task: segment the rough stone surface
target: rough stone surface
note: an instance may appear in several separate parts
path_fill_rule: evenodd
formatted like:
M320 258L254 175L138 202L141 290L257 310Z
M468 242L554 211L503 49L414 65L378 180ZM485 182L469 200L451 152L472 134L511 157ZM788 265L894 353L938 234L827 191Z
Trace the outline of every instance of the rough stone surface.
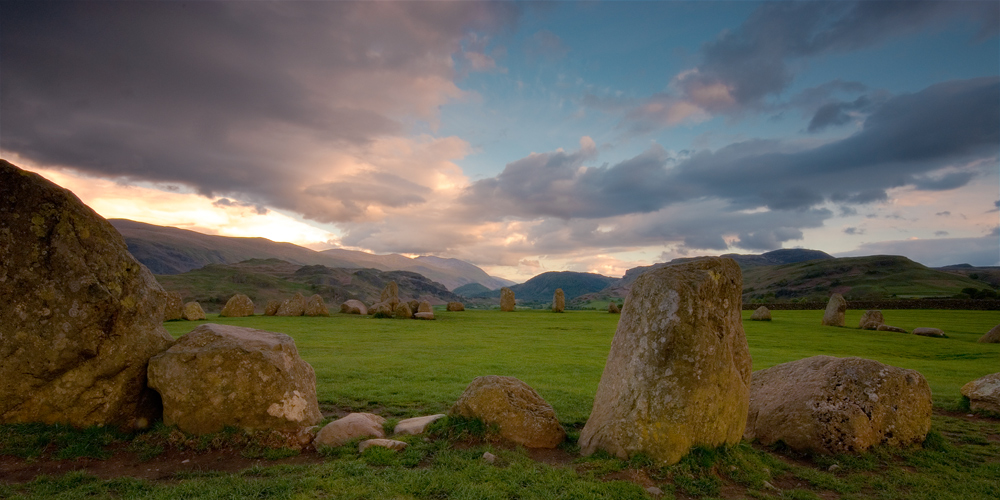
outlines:
M876 328L877 331L884 331L900 333L909 333L905 329L898 327L893 326L889 325L883 324Z
M401 302L395 307L394 314L395 318L400 319L409 319L413 318L413 313L409 306L409 304L405 302Z
M621 311L617 304L613 302L611 302L610 304L609 302L608 312L614 314L620 314Z
M435 318L433 313L431 312L418 312L413 315L414 320L415 319L424 320L434 320Z
M867 310L862 316L859 322L859 329L868 330L878 330L878 327L886 323L880 310Z
M980 343L1000 343L1000 323L994 327L988 332L984 335L977 341Z
M183 315L183 299L179 292L166 292L165 294L164 321L181 320Z
M750 319L754 321L772 321L771 313L769 309L765 306L760 306L751 315Z
M420 302L416 300L411 300L407 302L407 303L410 308L411 311L416 312L417 312L420 305Z
M552 311L555 312L560 313L565 311L565 294L561 288L557 288L554 293L552 303Z
M433 313L433 308L429 302L430 301L420 301L415 312L424 313Z
M358 300L352 299L344 302L341 306L341 313L348 314L368 315L368 310L364 303Z
M782 441L794 451L831 454L863 451L875 445L906 446L923 441L930 428L932 405L930 388L924 377L916 371L890 366L869 359L816 356L779 365L753 373L749 417L744 437L748 440L756 439L765 444Z
M367 449L371 447L380 447L389 449L395 451L403 451L408 445L407 443L400 441L388 439L369 439L359 443L359 453L363 453Z
M329 316L330 314L324 300L320 295L315 294L308 299L303 315L312 317L321 316Z
M275 316L286 316L293 317L302 316L305 312L307 304L307 299L300 293L298 292L291 298L284 300L276 311Z
M128 429L143 428L160 416L159 396L146 387L146 365L149 358L168 347L174 340L162 327L166 295L151 273L131 256L121 235L106 221L67 190L0 159L0 424L29 422L64 423L79 427L107 425Z
M483 460L484 460L488 463L493 464L496 462L497 456L489 452L485 452L482 456Z
M915 335L931 337L940 338L947 338L947 336L941 329L935 328L921 327L923 328L915 328L911 333Z
M831 297L827 305L822 321L822 325L829 326L838 326L843 327L845 324L845 314L847 307L846 301L840 293L834 293Z
M621 458L641 453L668 464L676 463L694 446L716 447L737 444L742 437L747 417L751 360L741 320L742 273L733 259L712 257L660 268L642 274L634 283L625 302L591 413L579 439L582 454L589 455L601 448Z
M372 307L368 309L369 315L370 313L373 317L384 318L389 318L393 317L395 310L391 303L387 302L379 302L372 305Z
M236 294L228 300L225 306L221 311L220 316L227 317L246 317L254 315L254 305L252 301L247 295L241 294Z
M560 425L553 409L535 390L519 379L512 377L491 375L476 378L466 389L450 411L449 415L456 415L467 418L478 418L488 424L497 424L501 437L529 448L554 448L565 439L565 432Z
M197 301L192 301L185 304L184 305L182 313L182 319L189 321L205 320L206 318L205 312Z
M444 413L434 415L410 418L399 421L392 432L398 435L414 435L423 434L432 423L446 416Z
M457 312L465 311L464 303L463 305L461 302L449 302L446 307L446 311Z
M398 292L398 285L395 281L391 281L384 287L380 297L380 302L386 302L390 304L391 310L394 310L396 306L400 303Z
M281 305L281 301L274 300L270 300L266 303L264 315L269 316L275 316L279 309Z
M985 411L1000 414L1000 373L994 373L965 384L961 389L961 394L969 399L970 403L970 409L974 411Z
M515 294L510 288L506 287L501 287L501 296L500 303L501 311L506 312L510 312L514 311L515 307Z
M294 340L286 334L226 325L204 324L183 336L169 349L153 357L148 364L149 385L160 393L163 399L164 423L194 434L203 434L221 431L226 425L249 429L292 430L317 424L321 419L315 391L316 380L313 368L299 357Z
M383 426L385 419L380 416L368 413L352 413L324 426L317 435L314 442L315 446L328 446L333 447L340 446L354 439L363 437L378 438L384 438Z

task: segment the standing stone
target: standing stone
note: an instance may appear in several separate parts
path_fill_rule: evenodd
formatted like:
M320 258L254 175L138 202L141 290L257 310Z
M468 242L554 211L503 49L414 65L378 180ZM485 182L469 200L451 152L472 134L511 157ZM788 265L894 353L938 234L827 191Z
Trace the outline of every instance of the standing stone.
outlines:
M323 298L319 294L315 294L309 298L304 311L304 315L312 317L319 316L329 316L330 314Z
M981 337L978 341L980 343L1000 343L1000 323L994 327L987 333Z
M676 463L694 446L716 447L737 444L742 437L747 417L751 361L741 321L742 274L733 259L712 257L668 266L643 273L634 283L625 302L590 416L579 439L582 454L589 455L601 448L621 458L641 453L669 464Z
M435 308L431 307L431 303L423 299L417 307L417 312L426 313L433 313Z
M183 336L168 350L153 357L149 362L149 385L162 395L165 425L174 425L186 432L200 435L219 431L228 426L250 429L294 430L317 424L322 418L317 402L315 374L311 366L300 358L293 339L285 334L247 328L209 323L202 325Z
M838 326L843 327L845 324L845 314L847 307L846 301L840 293L834 293L829 300L822 321L822 325L829 326Z
M190 301L183 306L182 319L190 321L206 320L206 315L203 309L197 301Z
M511 377L490 375L476 378L466 389L448 414L469 418L477 418L488 424L498 425L500 435L506 439L529 448L554 448L565 439L565 432L559 423L553 408L533 389L521 380Z
M162 326L166 295L151 273L130 255L123 237L104 219L80 201L74 194L38 176L0 159L0 424L35 422L67 424L78 427L107 425L127 429L144 428L159 418L161 411L158 395L146 386L146 366L149 358L167 348L174 341Z
M409 304L405 302L400 302L396 307L394 311L394 315L396 319L410 319L413 317L413 313L409 306Z
M407 303L410 308L411 311L416 312L417 312L419 307L420 307L420 302L416 300L411 300L407 302Z
M619 314L622 312L621 311L618 305L614 302L610 302L608 308L608 312L614 314Z
M974 411L985 411L994 413L1000 415L1000 373L994 373L965 384L961 389L961 394L970 400L970 409Z
M275 316L279 309L281 305L282 301L272 300L268 300L265 307L265 316Z
M341 313L348 314L368 315L368 310L364 303L358 300L352 299L344 302L341 306Z
M862 451L876 445L905 446L923 441L930 428L932 404L930 388L925 378L916 371L887 365L868 359L816 356L775 366L753 373L749 417L744 437L748 440L756 439L765 445L781 441L795 451L831 454Z
M220 317L246 317L254 315L254 305L252 301L247 295L241 294L236 294L227 301L227 303L220 313Z
M510 288L506 287L501 287L501 294L500 303L501 311L506 312L510 312L514 311L515 307L515 294Z
M769 309L765 306L759 306L749 318L753 321L772 321L771 313Z
M552 311L559 313L564 312L565 308L565 296L563 291L561 288L557 288L554 293L552 304Z
M862 316L859 322L859 329L868 330L878 330L878 327L886 323L880 310L867 310Z
M165 297L164 321L181 320L183 315L183 303L182 296L177 292L166 292Z
M373 304L371 308L368 309L369 314L370 314L375 318L390 318L394 316L395 310L392 305L388 302L378 302L380 303Z
M395 310L396 306L400 303L398 288L396 281L390 281L384 288L380 296L380 302L388 303L391 310Z
M276 316L288 316L293 317L302 316L306 310L307 300L300 292L296 292L296 294L291 298L283 301L275 313Z
M446 310L449 311L458 312L465 311L464 305L460 302L449 302L446 307Z

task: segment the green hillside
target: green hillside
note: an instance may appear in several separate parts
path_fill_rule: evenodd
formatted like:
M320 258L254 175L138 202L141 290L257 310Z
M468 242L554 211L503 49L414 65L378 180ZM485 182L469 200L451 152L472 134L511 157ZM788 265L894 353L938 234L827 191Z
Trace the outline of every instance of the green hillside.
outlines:
M567 301L582 295L602 290L618 279L592 273L584 273L568 271L561 272L548 272L540 274L521 284L509 287L515 292L516 299L523 302L539 302L546 303L551 302L556 289L561 288L565 295Z

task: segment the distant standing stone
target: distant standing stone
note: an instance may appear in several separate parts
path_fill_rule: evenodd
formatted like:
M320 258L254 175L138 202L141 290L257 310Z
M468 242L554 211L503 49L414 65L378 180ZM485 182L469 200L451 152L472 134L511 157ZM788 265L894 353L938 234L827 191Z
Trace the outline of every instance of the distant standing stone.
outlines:
M165 302L164 321L179 320L183 318L183 302L181 294L177 292L167 292L165 295Z
M769 309L765 306L759 306L752 314L750 318L753 321L772 321L771 313Z
M282 302L275 314L277 316L284 316L295 317L302 316L306 310L307 300L300 292L297 292L293 297Z
M1000 325L996 325L998 326L993 327L990 331L981 337L978 341L980 343L1000 343Z
M329 316L330 314L323 298L319 294L315 294L309 298L304 311L304 315L312 317L321 316Z
M433 308L429 302L429 301L420 301L417 308L415 312L424 313L433 313Z
M618 306L615 302L610 302L608 308L608 312L614 314L620 314L620 309Z
M822 321L822 325L829 326L845 326L845 314L847 307L846 301L840 293L834 293L829 300Z
M418 312L413 314L413 318L415 319L424 320L433 320L435 319L434 314L433 312Z
M341 313L349 314L368 315L368 310L364 303L358 300L352 299L344 302L341 306Z
M501 294L500 303L501 311L506 312L510 312L514 311L515 307L515 294L510 288L506 287L501 287Z
M1000 373L994 373L965 384L961 389L961 394L969 399L970 403L970 409L974 411L986 411L1000 414Z
M508 440L529 448L554 448L565 439L565 432L559 423L553 408L533 389L521 380L511 377L490 375L476 378L466 389L450 411L449 415L456 415L467 418L478 418L488 424L496 424L499 428L501 436Z
M410 319L414 316L408 304L404 302L400 302L396 307L394 311L394 316L398 319Z
M381 292L380 298L380 302L387 303L389 304L390 310L394 310L400 302L399 296L398 285L395 281L389 281Z
M221 310L220 316L225 317L245 317L254 315L254 305L252 301L247 295L241 294L236 294L228 300L226 306Z
M407 302L412 312L418 312L418 310L420 306L420 301L418 301L414 299Z
M188 321L194 321L207 319L203 309L197 301L192 301L185 304L183 309L182 318Z
M552 311L559 313L564 312L565 308L565 296L563 291L561 288L557 288L554 294L552 304Z
M281 305L281 301L273 300L268 300L265 307L265 316L275 316L279 309Z
M915 328L911 333L914 335L916 335L939 338L947 338L947 336L941 329L935 328L921 327L923 328Z
M455 312L460 312L465 310L464 304L460 302L449 302L445 310Z
M867 310L862 316L859 322L859 329L868 330L878 330L878 327L885 323L882 313L878 310Z

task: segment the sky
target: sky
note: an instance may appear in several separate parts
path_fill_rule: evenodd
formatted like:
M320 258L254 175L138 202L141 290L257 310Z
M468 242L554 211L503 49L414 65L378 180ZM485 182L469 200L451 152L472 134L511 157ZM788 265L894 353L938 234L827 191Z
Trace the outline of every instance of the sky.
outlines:
M95 1L81 2L0 2L0 156L71 190L102 215L229 236L259 236L320 249L334 248L459 258L519 283L544 271L571 270L621 276L628 268L688 256L810 248L840 256L901 254L928 266L1000 264L1000 3L992 1L730 2L222 1Z

